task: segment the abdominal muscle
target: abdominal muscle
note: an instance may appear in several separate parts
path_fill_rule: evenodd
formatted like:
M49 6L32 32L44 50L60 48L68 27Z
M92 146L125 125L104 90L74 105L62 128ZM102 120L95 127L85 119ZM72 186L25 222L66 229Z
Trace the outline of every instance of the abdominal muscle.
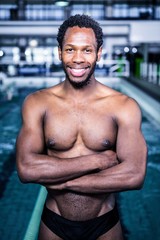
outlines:
M110 211L114 208L115 202L115 198L114 194L107 193L105 194L88 194L77 192L66 190L62 191L58 190L47 189L48 192L46 204L48 208L67 219L75 221L85 221L99 216L105 214L105 213ZM75 156L78 151L76 147L70 151L67 151L67 156L71 157L75 157ZM83 155L86 155L94 153L93 152L83 148ZM66 153L61 152L61 153L56 154L56 152L53 154L59 156L58 157L64 158L66 157ZM53 153L52 151L48 151L48 155L52 155Z
M100 216L113 209L115 204L115 199L114 194L96 195L95 193L94 195L84 194L67 191L58 191L48 190L48 194L46 204L48 208L67 219L75 221L84 221Z

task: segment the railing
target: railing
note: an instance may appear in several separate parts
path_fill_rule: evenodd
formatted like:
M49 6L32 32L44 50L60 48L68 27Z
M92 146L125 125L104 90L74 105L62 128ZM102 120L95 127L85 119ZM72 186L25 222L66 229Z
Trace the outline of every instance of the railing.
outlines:
M2 75L2 73L0 73L0 102L3 101L13 100L11 99L15 96L17 96L17 89L14 82L9 82L7 79L7 77Z

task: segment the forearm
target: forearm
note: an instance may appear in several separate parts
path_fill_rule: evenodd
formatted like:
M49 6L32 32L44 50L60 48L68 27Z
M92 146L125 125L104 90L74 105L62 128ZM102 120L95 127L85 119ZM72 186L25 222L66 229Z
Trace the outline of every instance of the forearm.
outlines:
M69 190L78 192L87 193L97 194L104 193L117 192L129 190L134 189L138 189L142 186L144 179L145 174L137 174L130 167L123 163L120 163L120 164L97 173L86 175L75 179L62 184L56 185L49 188L60 190Z
M116 160L112 153L108 153L108 155L96 154L92 154L85 156L81 156L73 158L60 158L52 156L45 155L39 154L33 154L33 153L28 156L19 159L17 165L20 178L23 182L32 182L42 184L44 185L65 182L93 172L97 172L101 170L114 165L117 164Z
M62 182L84 175L85 173L98 170L98 165L94 164L94 160L93 162L92 160L90 166L85 163L87 162L83 161L84 157L71 158L65 159L67 158L61 158L40 154L31 154L30 157L24 158L23 163L18 164L19 166L19 173L20 177L23 182L31 182L43 184L51 183L53 184L58 182ZM85 160L89 159L88 155Z

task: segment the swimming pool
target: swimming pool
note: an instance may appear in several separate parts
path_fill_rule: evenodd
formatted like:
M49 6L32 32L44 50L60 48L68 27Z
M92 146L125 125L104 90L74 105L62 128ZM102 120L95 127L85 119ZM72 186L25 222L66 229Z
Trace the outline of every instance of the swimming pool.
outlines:
M135 98L140 105L142 109L143 116L142 123L142 131L145 137L147 143L148 149L148 157L147 172L145 182L142 190L136 191L130 191L121 193L119 197L120 206L120 210L122 217L123 224L125 231L126 239L131 240L152 240L150 239L158 240L160 235L160 219L159 215L160 211L160 172L160 104L156 102L151 98L141 91L128 83L125 81L121 83L125 85L122 87L123 91L132 97Z
M143 187L141 190L137 190L124 192L119 194L119 207L120 212L126 239L129 240L152 240L150 239L158 240L160 235L160 220L159 216L160 210L160 176L159 178L160 170L160 104L152 98L128 82L123 79L117 86L120 91L134 98L139 104L142 110L142 131L146 140L148 148L148 155L147 172L145 182Z
M136 88L135 88L129 83L123 80L113 80L99 79L104 83L117 88L136 99L143 108L143 119L142 128L149 150L147 172L145 183L143 189L139 191L130 191L119 194L119 202L120 212L126 236L128 240L149 240L151 239L158 240L160 233L160 220L158 215L160 211L160 179L159 175L160 169L160 129L158 119L160 120L158 109L159 105L153 99L149 98ZM23 185L18 181L17 174L15 170L15 162L10 163L14 156L10 157L14 150L15 139L21 123L20 120L20 109L23 98L30 90L29 88L19 98L7 103L0 108L0 129L1 133L0 142L1 171L5 171L7 168L7 173L0 175L3 176L5 185L3 191L0 201L0 208L2 220L0 226L0 236L3 236L3 240L13 239L14 240L35 240L36 238L38 227L38 221L46 194L44 189L32 184ZM8 162L2 168L2 161Z

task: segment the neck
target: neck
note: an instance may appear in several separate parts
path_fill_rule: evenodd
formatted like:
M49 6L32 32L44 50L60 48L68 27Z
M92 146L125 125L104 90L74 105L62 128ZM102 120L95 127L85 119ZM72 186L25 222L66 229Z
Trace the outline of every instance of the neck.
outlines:
M94 76L92 76L89 83L86 85L80 88L75 87L70 83L68 79L65 79L64 83L63 84L63 88L66 96L70 97L71 99L73 96L74 100L75 98L81 100L79 99L83 99L85 100L90 96L94 94L97 86L97 82Z

